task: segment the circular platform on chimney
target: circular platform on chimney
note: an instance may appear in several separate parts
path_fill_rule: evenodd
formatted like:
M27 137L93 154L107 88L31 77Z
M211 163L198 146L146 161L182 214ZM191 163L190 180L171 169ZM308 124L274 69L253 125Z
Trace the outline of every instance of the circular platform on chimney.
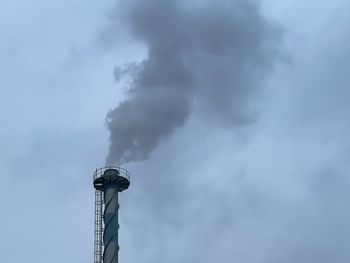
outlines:
M129 188L130 184L130 175L128 171L122 168L118 167L103 167L105 168L96 169L96 170L93 177L94 181L93 182L95 190L99 190L103 191L106 187L108 185L112 184L116 184L118 188L118 191L121 192Z

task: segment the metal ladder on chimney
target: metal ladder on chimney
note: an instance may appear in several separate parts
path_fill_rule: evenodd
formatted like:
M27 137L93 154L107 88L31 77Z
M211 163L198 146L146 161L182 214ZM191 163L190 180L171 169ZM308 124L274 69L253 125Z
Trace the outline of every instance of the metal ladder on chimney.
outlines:
M94 237L94 263L102 263L103 247L103 217L102 213L103 209L103 197L102 193L104 193L100 190L95 190L95 216Z

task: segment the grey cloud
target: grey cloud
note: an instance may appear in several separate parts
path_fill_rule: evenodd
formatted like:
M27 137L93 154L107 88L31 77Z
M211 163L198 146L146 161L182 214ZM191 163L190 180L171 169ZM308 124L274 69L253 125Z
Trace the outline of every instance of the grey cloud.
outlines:
M108 113L106 120L110 135L110 145L107 163L112 164L146 159L159 142L171 135L176 129L184 125L194 110L209 120L226 125L244 125L251 122L255 116L249 101L261 88L265 73L272 65L279 53L280 31L262 17L258 3L254 1L213 1L189 3L185 1L140 1L136 0L121 2L114 18L120 18L136 38L147 46L149 56L131 70L127 68L116 68L115 73L117 81L128 71L131 75L131 81L128 90L128 98Z

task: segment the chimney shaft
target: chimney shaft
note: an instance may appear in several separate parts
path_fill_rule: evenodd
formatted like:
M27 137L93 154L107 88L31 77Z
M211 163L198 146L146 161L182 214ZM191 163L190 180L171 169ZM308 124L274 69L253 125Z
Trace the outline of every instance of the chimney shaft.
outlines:
M130 175L125 169L118 167L104 167L96 170L93 177L94 181L94 187L96 192L95 211L95 240L94 263L118 263L118 253L119 249L118 240L118 231L119 227L118 216L119 205L118 198L118 193L128 189L130 182Z

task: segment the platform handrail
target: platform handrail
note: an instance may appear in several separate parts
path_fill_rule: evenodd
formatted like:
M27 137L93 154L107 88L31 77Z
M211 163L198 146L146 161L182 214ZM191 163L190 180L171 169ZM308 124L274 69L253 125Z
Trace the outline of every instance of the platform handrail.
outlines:
M128 179L130 182L130 173L125 169L121 167L113 166L105 166L107 167L97 168L95 171L93 175L93 180L94 180L102 176L106 170L110 169L114 169L118 171L119 171L120 174L119 175L124 177Z

